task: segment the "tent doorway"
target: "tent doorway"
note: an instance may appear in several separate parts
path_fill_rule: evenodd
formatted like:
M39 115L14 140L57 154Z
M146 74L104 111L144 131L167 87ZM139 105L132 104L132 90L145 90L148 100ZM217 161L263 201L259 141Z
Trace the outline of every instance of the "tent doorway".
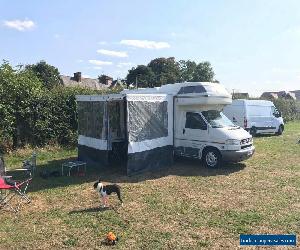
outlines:
M109 159L109 163L113 165L126 166L127 164L127 150L128 144L126 120L127 120L126 109L126 103L123 99L121 100L111 100L107 102L107 111L108 117L107 121L108 133L108 139Z

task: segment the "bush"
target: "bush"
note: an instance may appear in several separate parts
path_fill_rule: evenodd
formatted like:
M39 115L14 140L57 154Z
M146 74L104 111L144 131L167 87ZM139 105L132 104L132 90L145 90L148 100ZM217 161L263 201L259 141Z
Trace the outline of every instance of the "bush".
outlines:
M278 108L277 109L281 111L285 122L291 121L294 120L300 120L300 102L295 100L285 99L281 98L277 98L279 99L273 100L274 105Z
M77 144L77 129L78 123L77 119L76 100L75 96L82 94L101 94L110 92L119 92L120 89L102 91L76 87L68 87L58 86L51 89L45 88L38 77L34 74L30 68L21 67L17 70L12 68L6 61L0 67L0 151L9 151L26 145L37 146L42 146L48 144L56 144L72 146Z

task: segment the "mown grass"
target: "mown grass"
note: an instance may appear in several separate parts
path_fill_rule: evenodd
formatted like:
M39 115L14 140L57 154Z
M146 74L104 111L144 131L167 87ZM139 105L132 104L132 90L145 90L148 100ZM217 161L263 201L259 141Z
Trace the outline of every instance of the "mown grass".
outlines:
M260 234L300 234L300 144L296 143L300 140L300 122L291 122L286 125L286 130L282 136L261 136L255 138L256 153L252 158L241 164L228 164L222 168L215 170L205 169L198 161L180 160L171 168L167 170L130 177L125 176L117 167L106 170L90 169L85 177L60 177L44 180L37 176L34 180L29 193L33 204L23 206L21 211L16 215L2 210L0 216L0 249L45 249L50 247L54 249L107 249L101 243L106 233L113 230L120 238L115 249L239 249L239 233ZM97 195L91 185L99 177L108 182L116 182L121 185L125 203L124 207L120 207L116 197L110 198L112 209L102 209ZM60 169L61 162L77 156L76 149L50 149L38 150L38 159L39 169ZM16 168L31 152L27 150L6 157L9 168Z

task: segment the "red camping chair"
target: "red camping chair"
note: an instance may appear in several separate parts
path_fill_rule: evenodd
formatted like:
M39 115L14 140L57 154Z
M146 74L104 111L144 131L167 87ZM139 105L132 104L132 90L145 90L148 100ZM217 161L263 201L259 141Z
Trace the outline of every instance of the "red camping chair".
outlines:
M27 169L23 169L28 173L29 173L29 177L25 180L19 181L11 180L12 176L6 176L6 172L4 160L2 156L0 156L0 209L1 209L7 206L14 212L18 212L21 204L22 200L26 201L29 204L30 200L26 194L26 193L28 186L32 179L31 176L31 171ZM15 207L12 203L12 199L16 196L19 196L20 200L19 201Z
M0 209L1 209L7 206L10 207L11 211L18 212L22 201L23 199L26 203L30 203L31 201L27 195L26 194L27 189L30 182L31 182L32 178L26 179L28 180L20 181L21 182L11 180L8 176L2 177L0 175L0 192L1 190L0 197ZM15 196L19 196L20 199L16 206L10 203Z

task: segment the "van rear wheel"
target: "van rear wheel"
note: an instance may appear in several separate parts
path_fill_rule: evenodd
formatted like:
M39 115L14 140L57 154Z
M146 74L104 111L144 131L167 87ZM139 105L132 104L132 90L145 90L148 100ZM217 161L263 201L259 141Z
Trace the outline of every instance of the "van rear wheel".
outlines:
M220 152L218 150L211 148L207 149L206 149L204 153L203 158L204 163L207 168L218 168L221 164L222 157L221 156Z

